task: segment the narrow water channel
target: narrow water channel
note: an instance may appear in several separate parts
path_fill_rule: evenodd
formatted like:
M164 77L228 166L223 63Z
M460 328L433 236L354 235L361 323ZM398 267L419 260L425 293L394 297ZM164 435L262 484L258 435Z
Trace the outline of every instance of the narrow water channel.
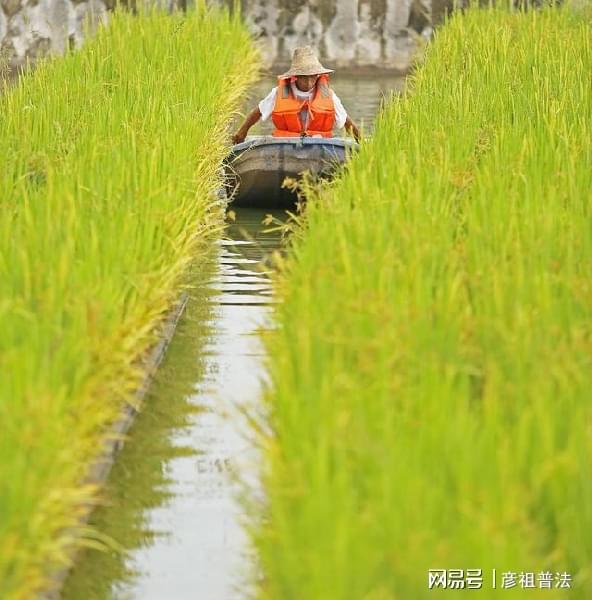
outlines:
M279 232L271 232L262 224L265 212L245 209L236 212L236 221L230 223L224 238L215 249L210 263L195 274L195 286L186 311L148 395L145 410L137 417L128 441L116 463L103 494L104 505L94 512L91 525L116 542L108 552L88 549L80 557L62 592L63 600L239 600L248 597L247 581L254 561L249 558L235 474L255 469L256 457L243 413L259 410L258 400L265 377L258 331L268 326L273 297L268 275L270 254L281 245ZM335 77L335 88L354 120L363 121L368 130L383 94L402 89L402 79L376 75L359 77ZM272 77L253 88L252 102L266 94L274 83ZM268 123L253 129L252 134L268 133ZM285 221L283 212L273 216Z
M87 551L67 583L63 597L69 599L135 599L150 600L204 598L211 600L241 597L241 575L249 561L243 555L246 545L242 528L233 471L250 468L253 452L242 413L257 401L264 376L258 330L265 326L272 298L264 260L280 244L280 233L265 233L264 212L245 209L237 212L237 221L229 226L226 239L220 242L205 273L198 273L188 307L146 401L146 409L138 416L131 435L114 468L104 495L108 505L96 511L93 525L123 546L108 553Z

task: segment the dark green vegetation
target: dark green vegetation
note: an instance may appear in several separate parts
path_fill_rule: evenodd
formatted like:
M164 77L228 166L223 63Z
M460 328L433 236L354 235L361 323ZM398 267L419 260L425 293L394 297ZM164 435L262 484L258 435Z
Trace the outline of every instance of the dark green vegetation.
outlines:
M517 590L527 598L591 598L592 592L591 390L592 386L592 169L592 26L589 18L558 8L525 13L488 9L457 14L438 34L425 63L413 77L410 94L390 102L377 123L373 140L365 145L342 178L310 200L305 221L278 281L277 329L267 339L272 385L269 395L271 436L265 439L264 483L269 497L254 536L262 562L261 598L402 600L441 597L437 590L428 591L428 568L483 569L484 583L480 598L512 593L491 588L491 570L572 573L573 590Z

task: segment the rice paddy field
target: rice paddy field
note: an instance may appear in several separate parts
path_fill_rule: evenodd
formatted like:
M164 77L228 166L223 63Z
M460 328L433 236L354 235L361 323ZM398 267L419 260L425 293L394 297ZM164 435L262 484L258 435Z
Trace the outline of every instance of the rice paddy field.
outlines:
M554 8L525 12L489 8L458 13L438 32L404 97L391 99L384 107L371 140L365 143L345 174L313 195L277 279L276 329L266 336L271 383L268 394L269 432L264 438L266 503L255 513L252 536L261 560L260 599L413 599L456 596L467 583L467 569L481 571L479 597L592 598L592 405L592 127L592 15ZM462 569L463 586L429 589L429 569ZM515 587L503 586L514 574Z
M219 185L219 167L227 142L227 124L258 67L258 56L239 18L198 4L187 16L147 13L137 17L115 11L109 22L82 50L43 64L0 97L0 371L0 599L27 599L47 586L50 574L68 562L73 546L100 544L100 534L81 527L79 519L97 499L95 486L81 483L100 448L106 428L133 397L142 376L142 358L158 337L159 325L185 284L186 269L207 251L208 241L218 236L223 226L223 212L214 194Z

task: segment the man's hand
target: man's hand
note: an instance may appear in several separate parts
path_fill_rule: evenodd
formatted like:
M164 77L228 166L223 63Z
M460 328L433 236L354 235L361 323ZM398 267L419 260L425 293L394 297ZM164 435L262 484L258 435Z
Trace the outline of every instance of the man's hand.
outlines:
M231 136L233 144L237 144L241 143L245 140L246 136L246 132L245 132L241 129L240 129Z
M249 130L261 117L261 114L258 107L256 107L248 114L240 128L232 136L232 140L233 144L238 144L244 141Z
M356 124L352 121L350 117L348 116L344 126L347 132L351 132L355 140L359 143L360 141L360 133L359 129Z

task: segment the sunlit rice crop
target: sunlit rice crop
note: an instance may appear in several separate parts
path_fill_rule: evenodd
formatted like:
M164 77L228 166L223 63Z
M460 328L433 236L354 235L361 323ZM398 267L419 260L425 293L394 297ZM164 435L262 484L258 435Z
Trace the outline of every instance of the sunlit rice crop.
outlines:
M262 565L260 598L369 599L456 597L453 590L428 590L428 569L482 569L483 589L465 592L493 599L509 593L501 589L503 573L515 572L517 593L530 598L592 598L592 439L590 433L592 418L592 168L592 26L589 18L558 8L524 13L485 8L456 14L437 35L405 98L392 98L381 114L372 140L364 145L344 176L308 204L306 222L278 279L277 327L267 337L270 366L270 436L265 441L264 483L268 499L253 534ZM535 589L520 589L519 573L534 573ZM556 587L564 571L573 577L571 590ZM538 586L545 572L551 573L552 590Z
M159 322L178 295L187 265L198 257L201 245L221 229L221 213L215 199L227 121L257 69L257 56L238 17L207 9L201 4L186 16L151 13L138 17L118 12L81 51L44 63L0 97L0 595L1 599L26 598L45 585L48 572L66 560L66 552L80 532L73 528L84 507L93 501L94 489L79 484L99 446L100 433L132 396L141 375L141 355L154 342Z

